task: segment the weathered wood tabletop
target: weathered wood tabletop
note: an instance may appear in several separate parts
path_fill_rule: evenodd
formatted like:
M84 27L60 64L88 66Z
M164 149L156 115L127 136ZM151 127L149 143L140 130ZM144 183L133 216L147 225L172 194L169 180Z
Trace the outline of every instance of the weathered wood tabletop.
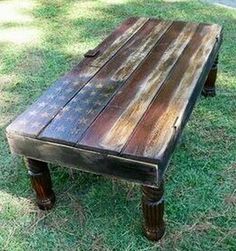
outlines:
M7 135L10 147L12 152L25 156L33 188L36 193L38 206L42 209L50 209L56 200L52 187L49 171L46 162L56 163L100 174L113 176L133 181L142 184L142 206L144 214L144 231L147 237L152 240L158 240L164 235L165 225L163 218L164 210L164 186L163 175L180 134L190 115L197 98L201 92L206 96L215 94L214 86L217 69L217 57L222 38L220 26L213 24L200 24L175 21L164 21L148 18L130 18L123 23L95 49L89 51L84 55L84 59L70 72L61 78L7 128Z
M156 185L158 176L165 169L178 136L182 129L202 88L218 51L221 39L221 27L217 25L164 21L147 18L130 18L124 22L96 48L86 53L83 60L70 72L61 78L7 128L7 132L12 151L27 156L42 160L75 166L90 171L117 176L152 185ZM125 167L126 160L130 165ZM126 173L129 168L131 173Z

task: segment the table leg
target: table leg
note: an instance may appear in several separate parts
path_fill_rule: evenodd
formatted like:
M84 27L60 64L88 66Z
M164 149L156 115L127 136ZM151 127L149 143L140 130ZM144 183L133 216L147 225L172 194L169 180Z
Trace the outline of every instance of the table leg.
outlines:
M163 219L164 211L164 182L162 182L159 187L160 188L155 188L146 186L142 186L142 206L144 217L144 231L147 238L151 240L156 241L160 239L164 235L165 229L165 224Z
M55 202L55 197L54 193L52 189L52 184L50 175L47 163L32 159L26 158L28 159L25 159L28 169L28 173L30 177L32 185L33 188L36 194L37 202L39 208L43 210L48 210L52 208Z
M211 96L213 96L212 97L216 95L215 86L215 84L217 76L217 72L218 58L218 54L209 73L207 79L205 83L202 91L202 95L206 97Z

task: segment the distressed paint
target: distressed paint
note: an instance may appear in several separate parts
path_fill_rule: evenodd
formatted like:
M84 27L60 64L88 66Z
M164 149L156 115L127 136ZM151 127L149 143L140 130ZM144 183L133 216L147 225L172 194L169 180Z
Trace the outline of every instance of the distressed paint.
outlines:
M95 49L100 51L100 54L95 56L97 57L85 58L71 71L56 81L54 85L51 87L35 102L23 113L15 119L7 129L7 131L16 132L23 135L27 135L35 138L43 129L57 114L68 102L99 70L105 63L109 61L126 42L133 37L136 33L148 20L147 18L136 18L132 17L123 22L118 28L99 45ZM98 58L100 58L97 63L97 68L92 63ZM41 116L47 112L48 116ZM106 57L100 56L105 53ZM110 45L112 45L112 51ZM28 123L24 122L28 120Z
M27 157L27 152L31 152L33 158L35 151L39 155L43 153L41 160L45 159L47 154L44 149L45 144L59 143L56 148L46 147L50 156L50 161L63 155L63 164L70 164L71 158L71 152L66 150L65 145L71 145L80 152L82 148L101 154L102 159L96 158L91 162L102 161L97 170L90 165L90 170L100 173L105 172L114 173L111 163L121 163L109 158L109 155L122 157L122 163L131 159L148 163L158 164L158 174L154 177L160 179L163 172L163 160L167 163L173 151L176 140L193 108L194 104L202 86L218 52L220 46L217 42L221 36L221 29L218 25L198 24L175 21L171 22L152 19L142 19L132 18L126 21L96 48L85 57L80 64L62 78L39 98L32 106L9 126L7 130L13 139L21 135L17 140L15 148L20 148ZM31 140L27 140L32 147L27 147L24 141L25 136L29 139L37 137L38 149L34 148ZM125 168L119 175L127 179L128 174ZM87 154L85 163L89 163L91 155ZM106 63L102 57L103 53L108 55ZM143 168L137 179L142 179ZM105 160L107 168L101 167ZM78 159L74 153L75 164Z
M101 67L107 62L107 58L111 57L109 56L115 53L113 52L116 51L117 51L122 48L123 45L140 29L149 19L150 18L140 17L142 18L138 18L135 23L131 26L122 34L115 40L111 43L107 50L101 54L100 52L99 55L94 61L93 61L91 65L97 67Z
M178 33L176 38L172 40L160 58L157 57L157 62L151 66L151 70L145 78L141 77L138 79L134 78L133 80L138 87L136 93L132 93L132 97L128 101L124 99L122 100L127 104L124 106L121 101L117 103L116 96L104 111L99 115L102 117L106 116L106 119L112 119L111 127L106 127L106 130L102 130L102 134L97 128L103 119L103 118L100 119L91 126L91 132L89 128L83 140L78 143L82 145L88 145L119 152L125 144L142 116L150 104L153 98L156 94L174 66L179 57L189 42L196 30L198 25L192 24L182 24L183 30L179 33ZM133 85L132 81L127 83L117 96L121 95L128 91L129 85ZM156 51L153 51L151 56L155 57L155 52L159 54L159 44L157 44ZM109 113L109 109L113 110L113 116L108 118L105 113ZM149 64L148 58L142 64ZM97 139L95 141L90 141L89 137ZM117 106L123 107L121 108L114 109ZM165 36L170 36L167 32ZM177 27L173 27L174 30ZM96 133L99 134L97 137Z
M141 156L144 158L157 159L161 159L169 144L175 137L176 131L180 130L181 124L185 117L190 102L198 81L212 49L212 44L216 43L216 34L220 33L220 26L212 26L211 28L212 34L206 26L200 33L202 35L201 44L198 44L192 55L189 53L180 60L179 64L173 72L163 89L155 98L151 107L146 112L145 116L143 117L127 145L122 152L125 155L130 155ZM149 130L144 133L144 131L148 126Z
M65 142L72 145L76 143L89 126L101 111L107 104L134 71L146 57L158 41L170 26L172 22L158 22L155 20L150 20L144 24L144 25L128 43L101 69L99 73L80 90L77 94L58 114L55 118L43 131L39 136L39 138L50 140L55 140L58 142ZM127 72L117 72L121 66ZM135 56L135 61L130 60L130 56ZM62 123L64 127L62 131L60 127ZM82 109L77 113L78 108ZM71 117L70 121L68 121L68 117Z

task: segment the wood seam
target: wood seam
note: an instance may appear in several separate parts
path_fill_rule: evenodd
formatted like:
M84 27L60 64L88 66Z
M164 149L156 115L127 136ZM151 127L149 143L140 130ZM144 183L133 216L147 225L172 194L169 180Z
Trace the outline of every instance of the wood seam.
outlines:
M171 74L178 63L184 52L189 46L192 39L192 38L197 31L199 27L199 25L198 25L194 34L192 34L192 36L188 43L185 47L183 51L176 61L172 68L171 69L168 75L165 79L161 85L159 89L152 99L147 108L143 114L140 118L137 124L128 138L126 142L122 148L120 152L120 155L122 155L124 150L125 150L126 146L128 145L130 140L133 136L137 129L140 123L146 114L149 109L152 105L154 101L157 97L162 89L166 82L169 78L171 75Z
M217 55L222 41L220 38L219 40L215 42L214 46L213 46L207 61L205 62L204 67L206 67L206 65L210 64L209 69L210 72L211 66L214 62L214 59ZM202 71L196 85L197 87L199 84L199 83L203 82L204 78L206 78L208 73ZM145 161L153 161L153 158L141 156L139 156L135 158ZM164 168L164 164L166 165L165 163L161 163L160 160L160 155L157 160L156 158L156 163L162 168ZM127 157L131 158L133 156L132 154L124 153L122 151L122 157ZM186 119L185 120L191 115L192 110L190 108L190 114L185 114ZM178 123L179 124L178 127L180 127L183 122L183 121L182 121ZM177 127L173 129L175 129L175 134L178 133ZM196 101L197 99L199 97L196 97ZM184 122L186 125L186 121L184 121ZM216 55L211 55L211 54L215 54ZM195 104L194 102L193 107ZM177 120L179 120L178 118ZM212 57L214 58L211 58Z
M57 112L45 125L38 133L35 137L36 138L40 137L39 136L47 127L61 111L80 91L98 74L103 68L106 64L108 64L117 53L133 38L136 34L150 19L149 17L134 33L135 34L131 35L129 39L110 57L102 66L103 67L95 67L99 69L98 70L98 71L82 85L80 89L76 92L75 93ZM95 66L91 65L92 66L94 67Z
M171 22L167 29L163 32L162 36L157 40L155 44L145 57L142 59L137 67L124 82L124 83L119 86L115 92L111 97L108 102L97 115L92 121L88 127L82 134L81 136L74 145L80 146L79 142L83 139L84 136L91 126L97 119L107 106L111 103L113 99L119 91L135 74L140 68L150 54L151 54L155 47L161 40L171 27L173 24L173 22Z

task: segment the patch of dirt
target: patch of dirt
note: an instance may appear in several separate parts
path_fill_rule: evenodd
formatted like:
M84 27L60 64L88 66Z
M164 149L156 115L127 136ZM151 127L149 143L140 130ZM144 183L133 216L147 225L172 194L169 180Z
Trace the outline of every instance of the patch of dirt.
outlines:
M236 196L235 195L231 195L231 196L225 198L225 203L228 204L235 206L236 206Z

